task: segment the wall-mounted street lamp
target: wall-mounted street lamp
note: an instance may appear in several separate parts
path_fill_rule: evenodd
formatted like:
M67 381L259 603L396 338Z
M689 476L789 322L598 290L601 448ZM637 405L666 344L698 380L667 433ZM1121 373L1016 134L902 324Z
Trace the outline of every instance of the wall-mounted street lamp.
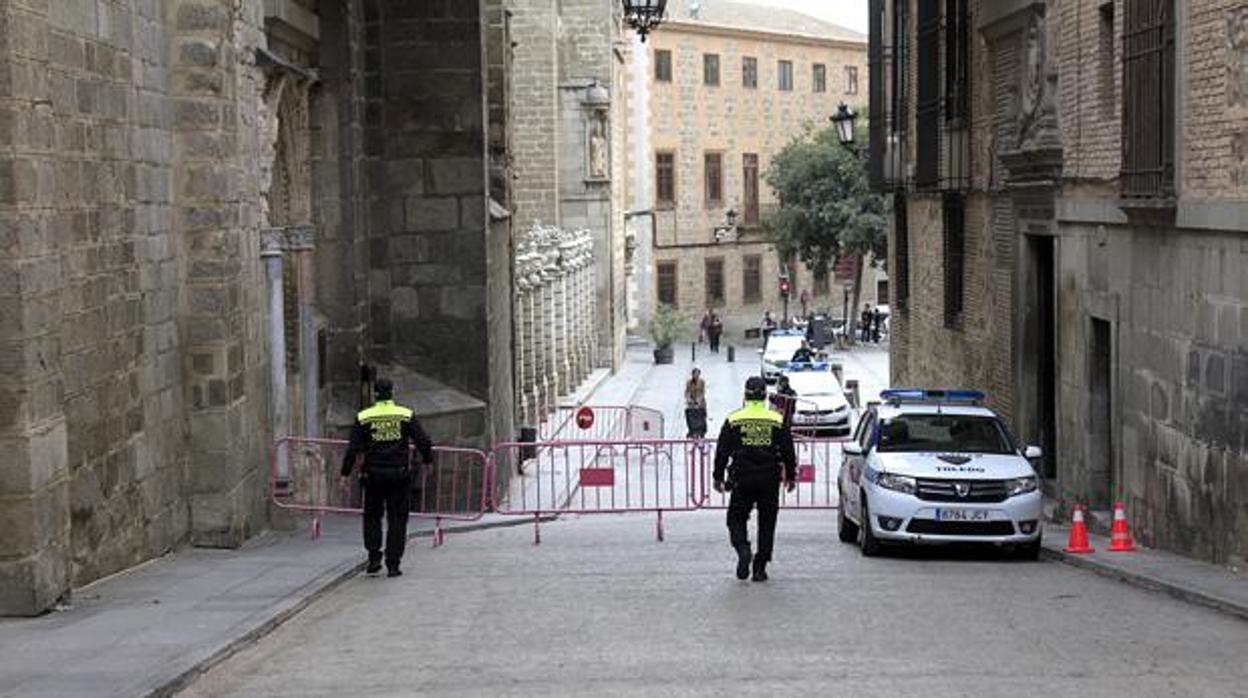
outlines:
M729 209L725 215L725 223L714 227L713 232L713 238L716 243L723 242L731 237L735 237L738 221L738 213L733 209Z
M839 142L844 146L852 148L854 146L855 132L855 122L857 115L852 108L848 107L845 103L841 103L838 108L837 113L830 117L830 120L836 128L836 132Z
M622 0L623 4L625 22L636 30L643 44L648 33L659 26L664 19L667 0Z

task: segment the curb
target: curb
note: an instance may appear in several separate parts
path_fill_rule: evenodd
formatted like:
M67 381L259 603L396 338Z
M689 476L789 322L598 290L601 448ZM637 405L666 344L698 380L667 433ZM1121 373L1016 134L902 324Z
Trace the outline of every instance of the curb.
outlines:
M1145 590L1164 594L1188 603L1204 607L1248 621L1248 606L1176 583L1115 567L1085 556L1065 553L1057 549L1042 547L1040 556L1046 560L1065 564L1074 567Z
M311 590L288 607L279 611L209 655L151 690L141 694L145 698L166 698L174 695L193 684L201 676L246 648L262 639L293 618L314 603L361 573L366 565L363 561L353 560L341 564L307 583L303 588ZM532 524L532 518L518 517L511 519L489 522L481 522L443 528L444 534L467 533L493 529L514 527ZM432 537L433 530L416 532L408 536L408 540ZM540 518L543 523L555 520L555 516Z

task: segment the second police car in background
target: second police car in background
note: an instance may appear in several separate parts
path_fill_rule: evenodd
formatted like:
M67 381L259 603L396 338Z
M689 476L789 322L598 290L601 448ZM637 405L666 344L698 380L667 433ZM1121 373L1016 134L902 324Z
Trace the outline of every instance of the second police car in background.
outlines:
M1040 553L1042 504L1038 479L1031 462L1042 455L1038 447L1021 448L995 412L980 405L984 395L971 391L888 390L881 393L882 403L871 405L860 420L852 440L843 445L844 456L838 480L840 492L839 537L844 542L857 542L866 556L879 554L881 542L943 543L987 543L1014 548L1023 558L1035 559Z
M844 391L829 362L821 361L809 363L790 363L785 372L796 395L796 403L793 418L793 428L798 434L820 436L842 436L850 434L852 419L852 410Z
M794 354L802 345L805 340L805 335L801 331L777 329L770 332L766 340L764 348L760 350L761 358L761 375L769 383L776 381L779 376L787 367Z

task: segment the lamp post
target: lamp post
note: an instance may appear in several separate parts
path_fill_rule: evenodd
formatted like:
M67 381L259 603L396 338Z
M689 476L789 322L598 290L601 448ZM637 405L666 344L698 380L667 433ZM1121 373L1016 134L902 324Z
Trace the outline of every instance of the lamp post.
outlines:
M837 137L840 144L850 150L856 158L861 156L855 144L855 122L857 115L855 111L842 102L839 106L836 113L829 118L835 127ZM846 342L850 344L854 343L854 325L849 314L849 291L848 287L843 286L843 311L845 336Z
M836 133L840 144L856 152L855 143L855 122L857 115L855 111L842 102L839 106L837 112L830 119L836 129Z
M649 32L658 27L664 19L667 0L623 0L624 21L636 30L643 44Z

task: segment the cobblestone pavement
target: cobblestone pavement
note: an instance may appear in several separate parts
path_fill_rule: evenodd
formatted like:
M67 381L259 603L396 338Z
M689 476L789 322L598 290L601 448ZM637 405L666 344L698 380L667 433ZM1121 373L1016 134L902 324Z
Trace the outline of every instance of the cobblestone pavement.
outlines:
M524 529L500 529L457 536L438 551L418 550L401 580L356 578L242 654L210 671L186 693L192 696L432 695L436 696L729 695L1072 695L1091 696L1248 695L1248 668L1243 661L1248 623L1056 564L1008 561L991 554L930 551L869 560L836 541L831 515L814 512L783 512L770 583L736 582L720 515L701 512L671 517L666 543L654 543L648 517L567 518L544 527L543 544L535 547Z

